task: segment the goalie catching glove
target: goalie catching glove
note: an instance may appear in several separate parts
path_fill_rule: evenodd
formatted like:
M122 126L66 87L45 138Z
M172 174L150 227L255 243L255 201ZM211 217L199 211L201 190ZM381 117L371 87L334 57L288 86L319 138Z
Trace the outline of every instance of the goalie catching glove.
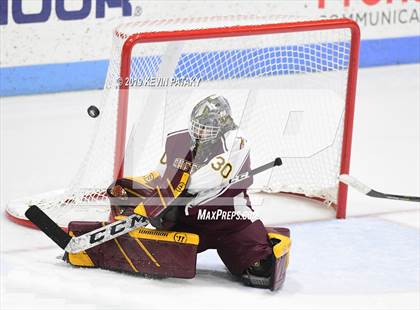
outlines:
M172 177L161 178L158 172L153 172L143 177L128 177L119 179L108 188L107 192L111 202L114 217L121 215L127 216L135 213L142 216L147 217L152 225L158 228L162 228L164 215L166 220L164 227L169 228L173 225L176 217L177 209L173 202L182 195L186 189L188 184L190 175L188 169L171 169Z
M170 181L167 177L166 181L161 181L159 185L157 185L153 194L142 202L134 209L134 213L148 218L153 226L161 229L163 221L163 216L169 213L175 213L176 205L174 205L174 201L183 194L187 186L189 179L189 173L181 170L178 170ZM169 227L168 223L165 227Z

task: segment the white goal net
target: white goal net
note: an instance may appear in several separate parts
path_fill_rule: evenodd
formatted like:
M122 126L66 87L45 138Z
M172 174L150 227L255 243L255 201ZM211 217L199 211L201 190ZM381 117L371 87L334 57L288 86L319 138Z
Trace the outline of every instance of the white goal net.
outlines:
M120 26L114 33L114 43L106 81L95 134L85 159L73 181L67 189L28 199L11 202L7 208L8 215L18 221L25 219L23 214L29 204L36 204L64 228L72 220L104 220L108 218L109 204L103 192L118 175L142 176L154 169L162 155L167 133L187 128L192 107L205 97L214 94L222 95L230 102L234 120L251 146L251 166L256 167L281 156L284 165L256 176L250 190L257 191L294 193L324 201L336 207L338 217L344 217L346 189L338 181L339 174L348 172L357 66L358 33L356 24L348 20L335 20L291 22L278 16L264 17L229 16L140 22Z

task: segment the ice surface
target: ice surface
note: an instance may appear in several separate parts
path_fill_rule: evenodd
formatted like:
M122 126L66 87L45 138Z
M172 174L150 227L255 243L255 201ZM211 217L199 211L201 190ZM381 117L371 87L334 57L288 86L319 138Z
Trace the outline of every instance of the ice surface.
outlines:
M15 225L6 219L3 212L6 202L12 199L64 187L76 171L87 148L95 120L87 115L86 108L100 99L100 91L6 98L1 98L1 223L0 227L1 249L0 263L1 269L1 309L8 309L195 309L199 308L280 309L420 309L420 264L419 232L420 222L419 204L369 198L349 189L348 219L343 221L332 220L333 212L315 203L293 198L264 194L254 197L256 208L265 223L284 225L291 228L293 241L290 267L283 290L275 293L263 290L244 287L229 275L214 250L198 255L197 277L190 280L173 279L153 280L109 271L74 268L55 258L62 253L49 239L40 232ZM359 76L351 168L351 174L376 189L386 192L419 195L420 181L420 65L362 69Z

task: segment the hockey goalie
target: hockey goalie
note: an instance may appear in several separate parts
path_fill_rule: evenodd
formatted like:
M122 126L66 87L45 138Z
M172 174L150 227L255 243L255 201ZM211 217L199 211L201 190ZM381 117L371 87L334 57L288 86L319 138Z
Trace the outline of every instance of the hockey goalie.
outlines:
M231 109L227 99L222 96L210 95L196 104L191 114L189 128L167 134L164 153L156 170L142 177L125 177L117 180L111 184L107 191L111 204L113 220L118 220L136 213L147 218L149 222L155 228L141 228L77 254L65 254L65 260L74 266L96 267L160 277L193 278L196 271L196 254L209 249L216 249L219 256L229 271L247 285L277 290L283 285L288 264L290 245L289 232L287 228L264 227L262 221L252 218L253 210L246 190L253 182L252 177L245 178L237 182L228 182L234 177L251 169L250 147L232 117ZM107 223L91 222L70 222L69 227L69 234L77 236L101 227Z

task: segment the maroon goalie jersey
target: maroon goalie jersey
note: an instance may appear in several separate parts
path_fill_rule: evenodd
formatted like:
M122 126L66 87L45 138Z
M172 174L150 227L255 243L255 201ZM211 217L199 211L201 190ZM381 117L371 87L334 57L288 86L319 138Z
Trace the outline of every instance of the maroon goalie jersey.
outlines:
M205 229L207 234L222 231L226 232L239 230L249 224L253 214L247 191L248 187L252 184L252 177L231 185L227 186L228 181L237 175L250 170L250 151L245 139L238 130L230 131L220 138L205 144L194 144L187 130L181 130L168 135L165 147L165 153L162 157L158 169L161 176L161 183L171 179L180 170L191 171L187 193L195 197L182 210L178 226L190 226L188 230Z

